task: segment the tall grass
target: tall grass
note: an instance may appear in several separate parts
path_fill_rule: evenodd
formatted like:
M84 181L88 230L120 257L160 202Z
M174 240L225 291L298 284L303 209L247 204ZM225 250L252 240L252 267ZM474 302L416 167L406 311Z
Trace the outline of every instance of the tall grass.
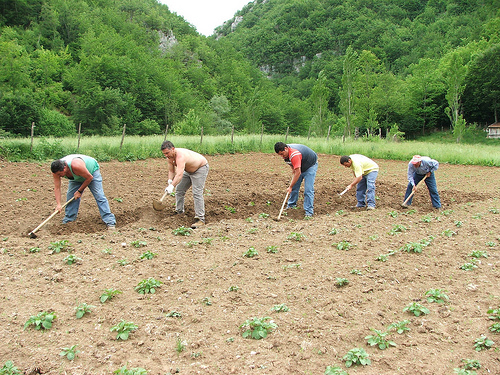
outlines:
M429 156L443 163L491 166L500 166L500 141L494 144L472 144L439 143L415 141L390 142L377 138L352 140L348 139L344 141L339 138L325 139L288 136L287 143L302 143L321 154L346 155L358 153L373 158L399 160L408 160L415 154ZM111 160L126 161L163 157L159 147L165 138L161 136L130 136L125 138L122 147L120 148L121 137L81 137L80 148L76 137L59 138L35 138L30 152L30 139L0 139L0 156L10 161L44 161L56 159L68 154L79 153L93 156L99 161L107 161ZM255 152L274 153L274 143L280 141L285 141L285 137L281 135L258 135L236 135L231 142L231 136L205 136L201 143L199 136L174 136L168 137L176 147L188 148L206 155Z

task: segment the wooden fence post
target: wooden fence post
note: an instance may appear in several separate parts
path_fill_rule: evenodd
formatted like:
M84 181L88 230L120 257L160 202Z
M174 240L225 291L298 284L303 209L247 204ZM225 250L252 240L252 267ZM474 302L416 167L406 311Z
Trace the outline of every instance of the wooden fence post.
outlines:
M169 124L167 123L165 130L164 139L165 142L168 134L168 132Z
M31 142L30 151L31 153L33 148L33 144L34 132L35 122L32 122L31 129Z
M80 145L81 129L81 123L79 123L78 132L78 142L77 149L79 149Z
M201 130L200 145L202 144L203 138L203 127L202 125Z
M331 125L329 125L327 137L327 142L329 140L331 129Z
M287 129L285 137L285 144L287 142L287 138L289 133L289 126L287 126Z
M262 147L263 138L264 126L262 122L261 130L261 134L260 143Z
M120 149L121 151L122 147L126 131L126 124L124 124L123 129L121 141L120 145Z
M232 126L231 139L231 144L235 143L234 142L234 125Z

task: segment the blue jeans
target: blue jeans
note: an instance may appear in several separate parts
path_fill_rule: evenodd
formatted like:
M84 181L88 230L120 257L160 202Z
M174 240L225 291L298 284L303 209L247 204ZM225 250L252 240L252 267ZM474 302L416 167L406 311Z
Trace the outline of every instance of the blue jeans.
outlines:
M430 176L425 179L425 183L429 191L430 196L433 208L441 208L441 204L436 181L434 174L434 172L431 172ZM414 173L413 178L416 186L425 176L420 174ZM414 186L409 182L407 188L405 195L405 201L411 193ZM413 196L408 200L407 204L411 206Z
M362 177L361 181L357 185L356 195L357 201L357 207L364 207L366 206L375 207L375 182L378 175L378 171L373 171Z
M302 172L294 186L292 188L287 204L287 208L294 207L297 205L298 196L302 180L304 180L304 210L306 216L312 216L314 212L314 185L316 174L318 167L318 162L304 172Z
M92 192L98 206L101 218L106 225L116 225L115 216L111 213L108 201L104 194L102 183L102 177L99 169L93 173L93 179L87 188ZM74 201L67 205L65 209L65 216L63 219L63 223L71 222L76 220L80 204L81 198ZM71 199L83 183L71 180L69 182L67 193L67 200Z

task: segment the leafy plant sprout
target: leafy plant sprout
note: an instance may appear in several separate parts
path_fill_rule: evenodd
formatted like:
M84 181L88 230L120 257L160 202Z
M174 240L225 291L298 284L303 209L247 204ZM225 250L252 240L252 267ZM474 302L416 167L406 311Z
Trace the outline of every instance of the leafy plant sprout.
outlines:
M390 232L387 234L391 235L395 235L395 234L404 232L408 229L403 225L399 224L395 224L397 225L394 225Z
M274 254L278 252L278 247L273 245L271 245L266 247L266 251L269 253L273 253Z
M247 232L250 234L254 234L258 232L260 230L257 228L250 228Z
M398 250L406 252L422 253L423 249L425 246L424 244L417 242L411 242L413 243L408 243L403 246Z
M342 241L335 243L331 244L339 250L343 250L348 251L353 245L349 242L345 240L342 240Z
M73 254L69 254L68 256L64 258L64 262L66 262L66 264L71 265L77 262L82 260L82 259L77 257Z
M29 252L32 253L37 253L42 249L39 247L33 247L29 249Z
M414 314L417 317L423 314L426 315L430 313L429 309L425 308L424 306L416 302L413 302L402 310L405 312L407 311Z
M154 252L147 250L149 251L147 251L140 255L140 259L145 259L150 260L157 256L157 253L152 253Z
M455 368L454 371L455 374L460 375L477 375L477 372L475 371L465 369Z
M449 300L449 297L445 294L447 290L435 289L431 289L424 293L427 298L427 302L431 302L442 303Z
M330 232L329 231L329 235L335 235L339 233L340 231L340 230L336 228L332 228Z
M377 258L374 259L377 261L386 262L389 256L390 255L384 254L379 255Z
M121 266L125 266L129 264L129 261L126 259L120 259L122 260L118 260L117 263Z
M463 224L463 222L461 221L455 221L454 223L457 228L458 226L458 228L462 226Z
M39 312L36 316L32 316L28 319L24 325L24 329L25 329L32 325L32 327L33 325L35 330L47 330L51 328L52 328L53 321L57 318L55 313L43 312Z
M261 213L257 216L260 218L266 219L264 218L269 218L270 215L266 213Z
M389 325L388 328L389 329L395 329L398 334L402 334L405 332L410 330L411 329L406 326L411 322L408 320L404 320L402 321L396 322Z
M495 247L496 245L496 243L492 241L489 241L485 243L486 246L491 247Z
M324 375L348 375L347 371L344 371L341 367L337 366L327 366L325 370Z
M250 223L253 223L254 222L253 218L249 217L244 220Z
M342 287L349 284L349 283L348 279L344 278L339 278L338 276L335 280L335 285L338 287Z
M479 361L478 360L466 359L462 359L462 361L464 364L464 369L468 370L479 369L481 368L481 365Z
M231 213L235 213L236 212L236 208L229 206L225 205L227 206L224 206L224 209Z
M112 332L117 332L117 336L116 337L117 340L126 340L128 339L131 332L135 331L138 327L137 325L136 325L132 322L127 322L123 320L122 320L116 325L111 327L110 330Z
M447 237L451 237L457 234L456 232L450 229L447 229L442 232L442 235Z
M488 309L487 312L489 314L493 314L489 316L490 321L491 320L500 320L500 306L499 308L493 309Z
M230 292L234 291L238 291L239 289L239 287L237 286L230 286L228 290Z
M476 351L480 351L484 349L489 349L493 346L494 342L483 335L480 336L482 337L475 339L475 342L474 347Z
M167 312L166 317L181 318L182 318L182 314L179 312L176 311L172 311L168 313Z
M354 365L370 365L371 361L368 354L364 349L360 348L354 348L350 350L349 350L347 354L342 358L345 362L345 366L348 368Z
M387 214L390 216L394 218L396 218L398 216L398 212L396 211L391 211Z
M250 338L258 340L264 338L273 330L277 328L277 325L272 321L270 317L264 317L260 318L254 317L255 318L247 319L244 323L240 325L240 329L244 330L243 335L242 333L243 338Z
M58 253L63 252L61 251L66 251L70 252L72 250L71 245L68 240L63 240L59 241L51 242L48 248L51 250L51 254Z
M103 294L100 297L100 301L101 303L105 303L107 301L112 299L117 295L123 293L119 290L113 289L105 289Z
M291 232L287 237L288 240L291 240L299 242L303 241L305 239L305 235L299 232Z
M494 323L493 325L489 327L489 330L492 332L496 333L500 333L500 323Z
M427 223L431 222L432 220L432 215L428 214L424 216L421 219L422 222Z
M187 228L183 226L182 226L178 228L173 230L172 232L174 235L183 236L190 236L192 232L192 230L191 228Z
M478 250L473 250L469 255L470 257L477 258L482 258L480 257L488 258L488 255L486 251Z
M471 262L463 264L464 265L460 266L460 269L467 271L470 271L475 269L478 268L477 263L476 265L476 261L474 258L472 260L471 258Z
M175 349L178 354L179 354L183 351L184 351L186 346L186 342L184 341L179 337L177 337L176 340L176 344Z
M244 258L245 257L251 258L258 255L258 253L256 249L252 246L244 253L243 254Z
M496 208L492 208L488 209L489 212L495 214L499 214L500 212L500 210Z
M113 374L124 375L147 375L148 373L148 371L143 368L137 367L139 368L135 368L127 369L126 365L121 368L117 370L114 371Z
M92 308L96 307L85 303L81 303L75 308L76 312L76 318L79 319L83 317L86 313L90 313Z
M203 303L207 306L211 306L212 304L212 302L210 298L209 297L205 297L202 299L202 303Z
M139 248L147 246L147 242L146 241L136 240L131 242L131 245L136 248Z
M362 272L360 270L356 269L352 269L350 272L350 274L362 275Z
M139 294L146 294L150 293L153 294L156 292L156 288L158 288L161 286L162 282L157 280L153 278L149 278L143 280L139 282L135 289Z
M379 349L383 350L390 347L391 346L396 346L396 343L392 341L386 339L386 336L390 334L390 332L383 332L379 330L374 329L370 329L375 333L373 335L369 335L365 337L365 338L370 346L375 346L376 344L379 348Z
M77 345L73 345L73 346L66 348L62 348L62 350L60 354L61 357L65 357L69 360L74 360L80 351L76 349Z
M275 305L271 308L272 311L279 312L288 312L289 310L289 308L285 305L287 304L281 303L283 304Z
M11 361L6 361L4 365L0 368L0 374L3 375L24 375L13 365L15 364Z

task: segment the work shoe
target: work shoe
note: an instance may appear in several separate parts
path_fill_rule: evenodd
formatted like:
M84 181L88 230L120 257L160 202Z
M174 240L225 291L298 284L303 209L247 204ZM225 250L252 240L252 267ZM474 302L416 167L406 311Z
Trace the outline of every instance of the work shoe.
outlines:
M373 206L367 206L366 209L369 210L375 210L375 207Z
M113 232L117 229L116 228L115 225L108 225L107 228L108 231Z
M365 206L352 206L351 209L360 209L365 208Z
M196 218L194 223L191 225L191 229L195 229L205 226L205 222L201 220L198 218Z
M403 208L407 208L410 206L404 203L401 203L401 207Z
M179 211L175 210L174 213L174 215L184 215L185 211Z

